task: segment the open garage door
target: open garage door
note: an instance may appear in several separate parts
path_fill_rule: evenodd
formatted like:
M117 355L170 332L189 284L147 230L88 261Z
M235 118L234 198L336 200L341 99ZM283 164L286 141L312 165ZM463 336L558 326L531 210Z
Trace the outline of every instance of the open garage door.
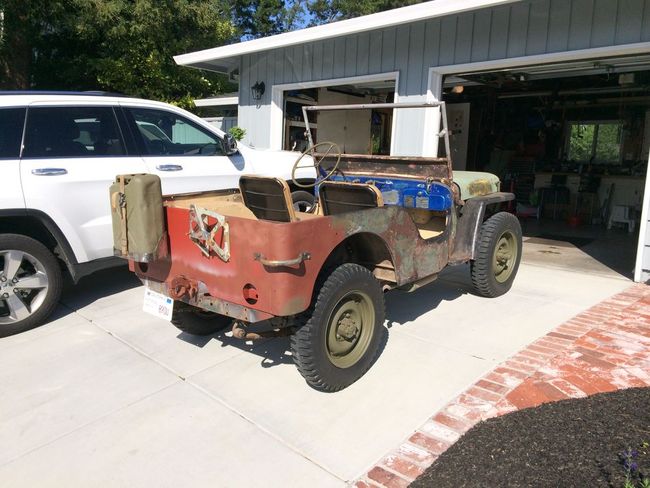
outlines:
M489 171L500 176L505 189L516 193L516 204L512 209L522 220L526 241L524 258L533 263L632 278L638 249L646 249L645 231L639 240L647 172L650 141L650 56L632 56L548 65L542 65L487 72L461 73L446 77L442 94L452 114L452 150L463 157L459 162L465 169Z

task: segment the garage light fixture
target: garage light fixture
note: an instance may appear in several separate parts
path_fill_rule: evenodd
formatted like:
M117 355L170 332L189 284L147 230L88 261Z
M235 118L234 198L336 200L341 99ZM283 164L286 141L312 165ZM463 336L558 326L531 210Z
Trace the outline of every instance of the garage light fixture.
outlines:
M258 101L260 101L262 97L265 92L265 83L263 82L256 82L251 88L251 92L253 100Z

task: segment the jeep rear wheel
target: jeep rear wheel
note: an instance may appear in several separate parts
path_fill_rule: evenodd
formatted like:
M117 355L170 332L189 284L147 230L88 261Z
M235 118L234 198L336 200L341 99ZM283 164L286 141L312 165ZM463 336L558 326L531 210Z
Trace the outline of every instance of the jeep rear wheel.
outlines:
M335 269L326 280L318 293L311 317L291 338L292 355L300 373L311 386L319 390L331 392L337 391L349 386L366 373L378 355L382 342L382 336L387 331L383 328L384 316L384 299L381 286L370 271L358 264L344 264Z
M175 301L171 322L180 330L188 334L201 336L210 335L220 331L224 329L233 323L233 319L229 317L215 313L203 310L197 307L192 306L179 301Z
M15 334L38 326L49 316L56 306L61 294L62 284L62 273L57 259L43 244L26 236L11 234L0 235L0 337Z
M474 288L479 295L486 297L497 297L506 293L511 287L517 273L521 258L522 242L522 231L518 220L514 215L504 212L500 212L487 219L481 226L476 258L471 263L471 275Z

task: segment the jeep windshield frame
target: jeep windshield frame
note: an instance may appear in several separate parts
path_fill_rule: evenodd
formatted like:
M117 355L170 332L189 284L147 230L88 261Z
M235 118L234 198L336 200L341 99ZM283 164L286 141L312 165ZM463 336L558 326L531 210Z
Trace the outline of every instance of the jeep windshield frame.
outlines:
M394 156L354 154L342 154L357 161L363 160L372 161L374 168L371 172L387 173L393 176L403 175L411 178L417 176L417 171L407 171L408 176L401 171L405 165L420 167L427 166L434 164L446 163L446 176L451 180L453 176L449 134L446 110L446 103L442 101L433 101L431 102L405 102L333 105L321 105L303 106L302 110L309 147L313 148L314 144L308 116L308 112L354 110L391 109L440 109L440 115L434 113L434 117L440 116L441 128L438 133L431 135L444 139L445 151L445 157L401 156ZM433 176L426 169L421 176L425 178ZM318 155L312 149L311 156ZM385 164L391 167L386 169Z

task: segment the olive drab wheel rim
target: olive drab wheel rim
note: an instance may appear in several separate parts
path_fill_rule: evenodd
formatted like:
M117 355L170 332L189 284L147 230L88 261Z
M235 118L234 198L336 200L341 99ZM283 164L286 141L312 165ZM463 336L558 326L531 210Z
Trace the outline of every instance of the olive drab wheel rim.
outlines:
M300 155L294 164L291 175L292 180L295 185L301 188L313 188L331 177L337 170L340 163L342 154L339 145L333 142L325 141L311 146L304 150ZM316 170L317 176L315 181L311 183L302 183L296 180L296 171L299 169L305 169L313 167ZM332 168L325 176L319 176L319 171L321 164L330 154L336 155L336 162ZM312 161L310 165L300 166L300 163L306 155L312 155ZM318 159L315 155L316 149L320 147L327 147L327 149L323 155Z
M507 230L498 237L493 254L493 266L495 278L498 283L505 283L510 277L516 265L519 251L517 239L511 230Z
M330 315L326 332L326 349L327 355L332 364L340 368L349 368L361 360L367 351L374 334L375 326L375 311L370 297L361 291L352 291L344 295L338 302Z

